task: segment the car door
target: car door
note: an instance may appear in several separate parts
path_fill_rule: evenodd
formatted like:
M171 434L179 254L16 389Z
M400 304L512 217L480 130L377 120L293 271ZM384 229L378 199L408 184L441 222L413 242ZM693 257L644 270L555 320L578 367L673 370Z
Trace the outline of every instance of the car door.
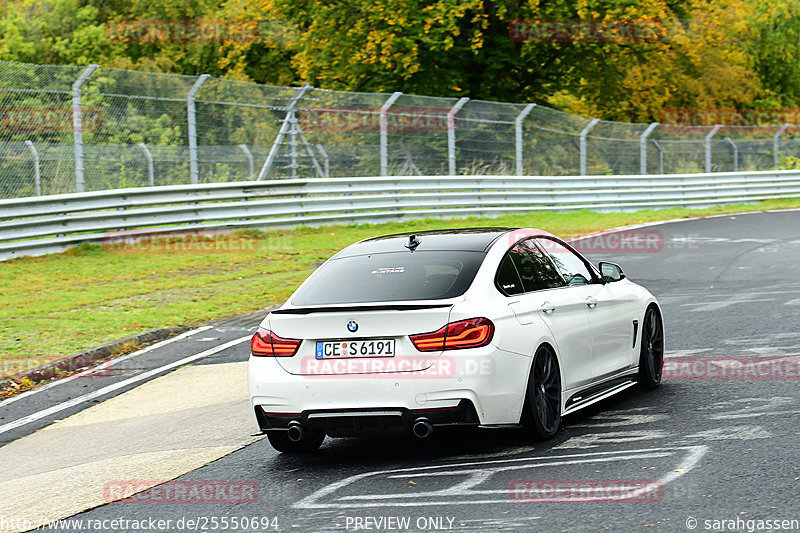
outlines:
M592 336L586 304L582 301L579 294L567 285L550 260L529 238L512 247L501 262L496 279L497 287L508 297L508 304L519 322L533 333L533 328L546 327L552 335L561 366L565 391L589 384L592 380L591 351Z
M635 299L622 283L603 283L586 259L567 247L562 241L548 237L539 237L536 242L551 258L568 284L583 303L587 311L592 333L592 378L598 381L631 367L635 362L633 358L633 343L635 312Z

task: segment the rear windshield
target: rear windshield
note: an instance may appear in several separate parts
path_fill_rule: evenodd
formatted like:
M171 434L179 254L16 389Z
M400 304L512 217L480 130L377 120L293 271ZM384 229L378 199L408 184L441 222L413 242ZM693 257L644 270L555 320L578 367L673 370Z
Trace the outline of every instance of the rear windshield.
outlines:
M350 303L445 299L462 295L471 284L485 256L485 252L455 251L422 251L414 252L404 251L345 257L330 260L317 270L303 287L297 291L291 301L296 306L343 304Z

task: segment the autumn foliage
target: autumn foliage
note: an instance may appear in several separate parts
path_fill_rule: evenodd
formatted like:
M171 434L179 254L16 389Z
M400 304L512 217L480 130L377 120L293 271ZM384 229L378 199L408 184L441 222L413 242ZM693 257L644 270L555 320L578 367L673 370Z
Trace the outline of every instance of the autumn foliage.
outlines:
M541 103L570 112L616 120L648 122L662 117L665 109L775 109L796 107L800 92L800 9L797 0L644 0L636 2L601 0L494 0L161 0L6 0L0 7L0 60L52 64L90 64L164 72L211 75L276 85L309 83L320 88L444 96L466 96L477 99Z

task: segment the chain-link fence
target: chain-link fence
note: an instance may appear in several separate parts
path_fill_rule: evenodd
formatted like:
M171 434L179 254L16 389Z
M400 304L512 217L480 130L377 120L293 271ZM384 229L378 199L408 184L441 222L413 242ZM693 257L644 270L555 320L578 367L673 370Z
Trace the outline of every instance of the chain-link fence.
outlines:
M800 143L787 126L720 128L610 122L578 116L537 105L393 94L342 92L305 87L276 87L215 78L147 73L100 67L50 66L0 62L0 199L132 187L287 178L428 175L580 175L643 174L765 170L777 167L782 156L800 157Z

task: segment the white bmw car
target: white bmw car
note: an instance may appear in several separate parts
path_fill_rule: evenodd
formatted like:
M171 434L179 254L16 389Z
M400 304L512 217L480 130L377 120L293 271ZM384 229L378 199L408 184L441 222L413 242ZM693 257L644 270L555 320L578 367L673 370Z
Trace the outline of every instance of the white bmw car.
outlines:
M662 317L658 302L649 291L627 279L618 264L602 262L596 268L565 241L538 229L475 228L433 231L371 238L351 245L331 257L308 278L282 307L269 313L252 339L248 371L249 394L258 425L278 451L314 451L325 438L380 433L411 434L423 440L438 428L461 425L493 427L523 425L537 438L548 439L558 431L563 416L639 383L643 388L655 388L660 382L664 349Z

